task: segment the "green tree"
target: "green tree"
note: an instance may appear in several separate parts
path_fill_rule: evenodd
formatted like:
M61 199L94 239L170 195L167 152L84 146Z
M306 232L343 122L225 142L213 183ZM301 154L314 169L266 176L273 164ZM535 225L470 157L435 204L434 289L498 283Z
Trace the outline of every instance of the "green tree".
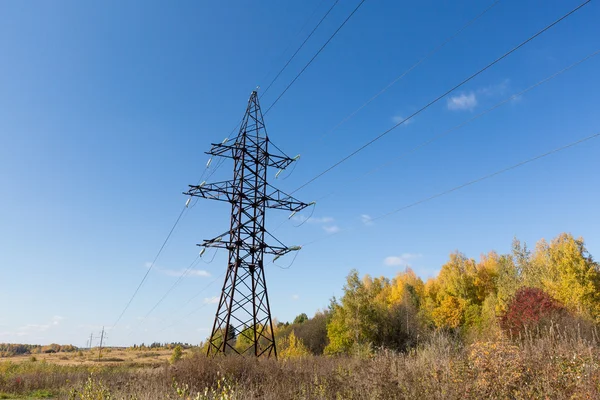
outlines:
M293 324L300 324L305 322L309 319L307 315L304 313L302 313L295 317Z
M238 352L243 353L251 348L254 341L254 331L252 327L246 327L237 335L235 348Z
M173 350L173 352L170 359L171 364L173 364L180 360L182 358L183 352L182 347L179 345L177 345Z

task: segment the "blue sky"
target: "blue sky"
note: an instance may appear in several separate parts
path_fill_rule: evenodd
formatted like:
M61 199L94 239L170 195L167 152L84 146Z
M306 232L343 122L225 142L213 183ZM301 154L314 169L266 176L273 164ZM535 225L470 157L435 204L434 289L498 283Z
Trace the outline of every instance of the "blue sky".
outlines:
M181 192L202 175L210 143L223 140L242 116L250 92L258 85L265 87L331 4L330 0L309 0L301 2L234 2L167 1L47 2L7 1L0 2L0 244L0 342L69 343L83 347L90 333L112 326L150 264L186 200ZM566 231L585 238L589 251L600 258L599 207L600 139L595 139L523 167L371 223L375 217L599 131L600 54L371 175L363 174L435 135L445 131L600 49L600 9L592 3L295 195L306 202L320 199L310 222L287 221L276 233L285 244L297 245L320 239L302 250L289 270L270 265L266 271L273 316L286 322L303 311L310 315L339 295L349 269L391 277L408 264L423 278L435 275L452 251L459 250L473 258L492 249L507 253L514 236L530 244ZM290 155L303 154L291 177L273 182L284 191L291 191L579 4L573 0L502 2L332 133L332 128L493 2L489 1L407 2L368 0L265 118L271 140ZM202 200L187 211L137 297L115 328L108 331L108 345L171 341L198 342L209 334L226 259L220 252L210 264L201 263L142 324L142 319L199 252L195 244L228 229L228 205ZM261 101L265 110L359 2L342 0ZM267 217L272 230L286 221L288 214L272 210ZM214 175L213 180L228 179L233 165L225 163ZM291 264L292 256L276 261L282 268Z

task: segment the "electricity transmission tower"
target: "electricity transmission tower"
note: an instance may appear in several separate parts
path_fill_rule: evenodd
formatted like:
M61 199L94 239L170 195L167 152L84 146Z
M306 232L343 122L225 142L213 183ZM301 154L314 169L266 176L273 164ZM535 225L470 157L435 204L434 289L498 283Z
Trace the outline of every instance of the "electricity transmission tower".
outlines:
M234 175L232 180L214 183L193 185L183 194L228 202L231 204L230 230L199 245L203 247L201 254L208 248L226 248L229 253L227 270L208 346L207 356L223 353L253 354L257 357L263 355L277 357L276 347L265 278L263 259L266 253L279 257L291 251L300 250L299 246L287 247L265 230L265 212L267 208L287 210L293 213L300 211L309 205L298 200L276 189L267 182L267 169L272 168L283 170L299 158L289 158L269 141L258 99L257 91L253 91L249 99L246 111L237 137L212 146L208 153L211 157L222 157L234 159ZM265 242L265 236L269 236L276 244L270 245Z

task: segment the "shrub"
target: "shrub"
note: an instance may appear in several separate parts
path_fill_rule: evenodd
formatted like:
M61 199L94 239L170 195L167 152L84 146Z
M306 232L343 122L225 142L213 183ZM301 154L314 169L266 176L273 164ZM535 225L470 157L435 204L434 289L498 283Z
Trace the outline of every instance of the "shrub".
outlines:
M514 297L509 304L506 312L501 318L501 325L503 329L513 337L522 333L538 331L545 326L554 323L559 319L565 316L567 313L563 306L542 290L537 288L524 287L517 290Z
M183 354L182 347L179 345L177 345L174 349L170 359L170 362L173 364L180 360L181 359Z
M101 380L97 380L90 376L85 384L81 390L72 389L69 394L69 400L107 400L111 398L111 394L110 391L104 384Z

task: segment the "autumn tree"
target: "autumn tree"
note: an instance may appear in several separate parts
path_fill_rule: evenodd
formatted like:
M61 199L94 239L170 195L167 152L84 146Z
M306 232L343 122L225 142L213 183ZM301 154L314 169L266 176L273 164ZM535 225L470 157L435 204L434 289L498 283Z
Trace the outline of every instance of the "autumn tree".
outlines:
M327 324L330 318L330 313L327 311L319 311L312 317L300 323L286 324L282 324L276 331L276 339L282 339L288 336L293 332L298 339L302 341L303 345L307 348L309 352L315 355L319 355L323 354L325 348L329 342L327 335Z
M306 356L311 354L310 352L303 343L301 339L297 338L297 337L292 329L290 334L282 338L277 342L278 354L281 358L285 359L290 358L296 358Z
M564 315L565 311L563 306L549 295L539 288L522 287L518 289L506 312L501 318L501 322L502 328L508 332L511 336L515 336L526 331L532 332L545 325L554 323Z
M600 266L592 258L585 247L583 239L574 239L572 235L563 233L549 243L543 241L539 242L533 257L533 263L540 272L540 279L539 286L555 299L562 303L568 309L576 314L600 323Z

